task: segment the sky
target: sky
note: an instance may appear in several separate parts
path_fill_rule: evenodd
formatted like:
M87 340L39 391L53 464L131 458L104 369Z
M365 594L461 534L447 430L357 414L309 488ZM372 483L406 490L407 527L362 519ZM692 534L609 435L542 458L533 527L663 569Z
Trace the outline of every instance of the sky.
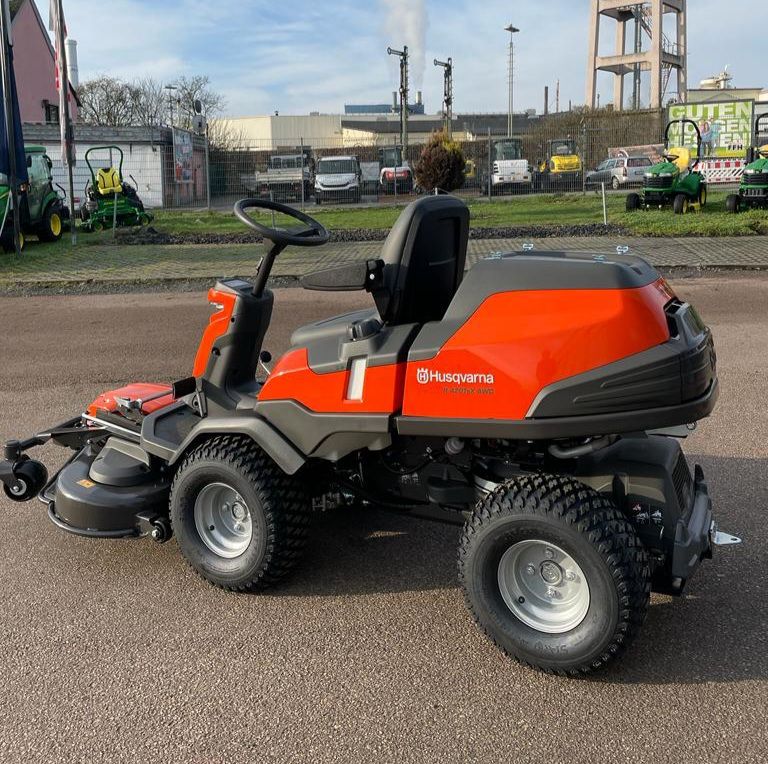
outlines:
M148 75L167 83L181 75L208 75L214 88L226 97L228 116L267 114L279 110L281 114L338 113L346 103L389 102L398 80L397 61L386 53L387 45L398 48L407 43L411 52L411 90L423 89L427 112L436 113L442 105L442 71L433 65L433 59L454 58L454 112L505 112L507 108L507 47L510 34L503 29L511 22L522 31L515 35L514 109L543 109L543 87L549 84L552 109L556 81L560 79L561 109L584 101L589 0L393 0L188 0L63 0L69 34L78 41L80 80L104 73L130 80ZM749 34L750 20L761 16L764 4L756 0L691 0L688 13L689 81L692 86L728 65L736 86L768 87L765 35ZM599 82L604 101L611 97L608 75ZM35 0L47 22L48 0ZM604 47L613 41L613 31L606 27Z

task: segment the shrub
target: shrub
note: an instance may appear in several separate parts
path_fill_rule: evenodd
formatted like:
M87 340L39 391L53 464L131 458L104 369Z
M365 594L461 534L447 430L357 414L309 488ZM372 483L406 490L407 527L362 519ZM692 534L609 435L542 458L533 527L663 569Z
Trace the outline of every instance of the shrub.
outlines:
M431 191L437 188L449 192L460 188L464 182L465 158L459 143L450 139L444 131L440 131L433 134L423 148L414 168L417 182L426 191Z

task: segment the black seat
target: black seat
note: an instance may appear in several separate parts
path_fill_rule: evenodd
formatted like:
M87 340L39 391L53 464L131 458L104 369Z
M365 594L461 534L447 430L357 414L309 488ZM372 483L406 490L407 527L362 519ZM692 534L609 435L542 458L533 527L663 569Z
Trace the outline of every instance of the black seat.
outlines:
M379 314L385 324L423 323L441 320L463 278L469 234L469 211L465 203L458 198L446 195L424 197L410 204L400 215L383 245L381 257L384 264L381 286L372 290Z
M372 293L381 322L386 325L418 324L441 320L463 277L469 233L469 209L460 199L447 195L421 197L404 209L384 242L380 260L355 263L309 275L302 279L302 285L307 289L338 291L366 289Z

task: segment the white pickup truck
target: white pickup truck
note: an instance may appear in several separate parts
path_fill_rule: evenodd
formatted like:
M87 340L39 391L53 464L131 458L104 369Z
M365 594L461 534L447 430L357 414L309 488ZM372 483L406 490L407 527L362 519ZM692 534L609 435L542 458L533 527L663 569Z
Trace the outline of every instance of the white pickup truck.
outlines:
M248 192L263 198L270 198L277 201L301 200L303 187L303 199L308 200L312 191L311 174L311 167L307 157L301 154L270 156L268 163L267 170L241 175L241 183Z
M528 160L523 155L522 140L517 138L504 138L493 141L491 146L492 158L491 193L495 195L502 193L507 189L514 191L528 191L532 190L533 170Z

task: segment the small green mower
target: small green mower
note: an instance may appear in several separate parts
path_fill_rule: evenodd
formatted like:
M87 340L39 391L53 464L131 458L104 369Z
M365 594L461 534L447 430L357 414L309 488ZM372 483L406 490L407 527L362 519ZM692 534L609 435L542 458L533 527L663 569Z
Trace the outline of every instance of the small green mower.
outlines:
M759 116L755 123L755 145L749 149L747 159L748 163L743 173L738 193L727 195L726 200L726 210L731 213L737 213L744 209L748 209L756 207L764 208L768 207L768 140L761 146L761 138L760 125L763 120L768 120L768 112Z
M29 181L20 193L19 203L21 225L20 242L22 249L27 235L37 236L40 241L49 242L57 241L61 236L68 214L64 201L64 196L56 190L52 175L52 163L43 146L25 146L25 154ZM9 196L10 190L7 176L0 174L0 246L4 252L14 252L13 227L9 204Z
M645 171L642 193L630 193L626 200L626 210L630 212L640 209L663 208L671 205L675 214L684 214L692 210L699 210L705 206L707 198L707 185L703 174L696 169L701 156L702 137L698 126L693 120L683 119L667 123L664 140L665 149L664 160ZM690 148L684 147L669 148L669 136L671 127L676 124L681 124L687 123L693 126L697 137L697 147L696 156L692 161Z
M122 172L123 162L123 153L119 146L107 146L93 147L86 152L85 157L91 176L85 187L85 200L81 207L81 217L84 231L96 231L110 228L115 224L120 227L126 227L149 224L153 217L145 211L144 206L138 195L135 187L124 181ZM89 155L97 151L110 151L110 164L95 171ZM117 153L119 160L117 168L111 165L111 152Z

